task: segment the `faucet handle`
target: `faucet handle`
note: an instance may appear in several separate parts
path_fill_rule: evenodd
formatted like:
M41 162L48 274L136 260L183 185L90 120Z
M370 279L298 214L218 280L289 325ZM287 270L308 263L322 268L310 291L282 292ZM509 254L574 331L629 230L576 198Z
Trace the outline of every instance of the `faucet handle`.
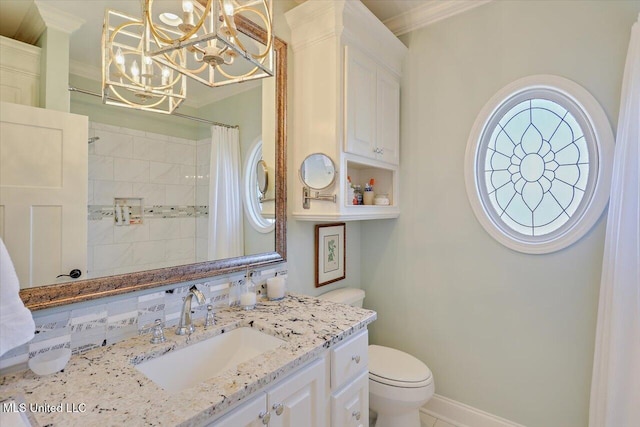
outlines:
M215 325L215 321L214 312L213 306L210 304L208 305L207 306L207 312L204 327L206 328Z
M162 326L162 322L161 319L156 319L155 324L154 322L153 332L152 330L153 335L150 341L153 344L157 344L165 342L166 340Z

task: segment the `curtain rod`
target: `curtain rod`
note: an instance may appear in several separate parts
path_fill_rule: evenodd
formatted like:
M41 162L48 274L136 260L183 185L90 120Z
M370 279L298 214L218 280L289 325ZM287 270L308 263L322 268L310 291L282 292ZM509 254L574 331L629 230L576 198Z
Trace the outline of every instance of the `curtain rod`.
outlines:
M232 125L216 122L201 118L175 112L170 114L170 115L191 120L204 123L225 127L230 128L239 128L239 125ZM98 93L70 86L68 89L71 92L76 92L102 98L102 95Z

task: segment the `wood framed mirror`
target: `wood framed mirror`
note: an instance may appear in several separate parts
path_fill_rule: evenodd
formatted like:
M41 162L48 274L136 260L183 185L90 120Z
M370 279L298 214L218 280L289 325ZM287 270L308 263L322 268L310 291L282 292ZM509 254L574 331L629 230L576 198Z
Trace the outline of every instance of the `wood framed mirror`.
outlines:
M275 251L232 258L197 263L97 278L29 288L20 291L20 295L26 306L31 310L38 310L76 303L138 291L151 289L162 286L207 278L281 262L286 261L286 115L287 43L274 36L275 64L275 187ZM236 17L236 24L239 30L251 37L263 41L267 38L266 31L249 20Z

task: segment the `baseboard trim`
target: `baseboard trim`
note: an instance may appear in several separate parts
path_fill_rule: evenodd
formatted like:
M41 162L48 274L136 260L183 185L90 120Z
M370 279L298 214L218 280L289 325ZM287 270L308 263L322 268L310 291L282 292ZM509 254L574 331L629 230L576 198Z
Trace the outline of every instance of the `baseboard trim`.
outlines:
M435 394L419 411L421 412L451 424L457 427L526 427L522 425L494 415L437 394Z

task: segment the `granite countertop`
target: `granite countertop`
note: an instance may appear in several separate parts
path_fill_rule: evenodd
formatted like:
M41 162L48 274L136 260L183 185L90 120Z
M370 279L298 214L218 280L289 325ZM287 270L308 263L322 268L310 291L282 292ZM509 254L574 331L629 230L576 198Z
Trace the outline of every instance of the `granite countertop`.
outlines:
M241 400L317 357L324 351L363 329L376 319L376 312L293 294L278 302L259 301L255 310L245 311L236 307L220 309L216 314L216 325L205 330L201 321L195 321L196 331L190 338L191 344L239 327L251 327L284 340L285 344L239 365L193 387L174 394L165 391L134 368L134 364L186 346L187 337L175 335L171 329L165 330L166 342L162 344L149 344L150 335L143 335L73 356L63 372L40 378L29 370L5 376L0 379L0 400L13 395L23 395L27 405L46 405L33 415L40 426L119 426L123 425L182 426L198 425L216 415L221 414Z

